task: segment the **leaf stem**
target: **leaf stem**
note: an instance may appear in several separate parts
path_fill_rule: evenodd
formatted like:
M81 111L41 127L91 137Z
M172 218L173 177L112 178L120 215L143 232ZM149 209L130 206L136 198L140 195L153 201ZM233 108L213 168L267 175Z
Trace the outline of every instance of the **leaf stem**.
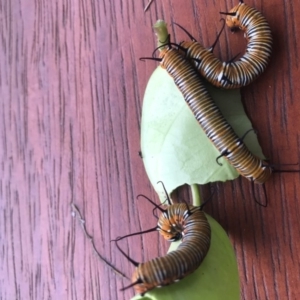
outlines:
M153 27L156 35L157 37L157 47L159 47L159 51L162 51L165 47L162 46L169 44L169 35L166 22L162 20L158 20L154 25Z
M192 197L194 207L195 206L200 206L201 204L201 198L199 188L197 184L193 184L189 187L191 187Z

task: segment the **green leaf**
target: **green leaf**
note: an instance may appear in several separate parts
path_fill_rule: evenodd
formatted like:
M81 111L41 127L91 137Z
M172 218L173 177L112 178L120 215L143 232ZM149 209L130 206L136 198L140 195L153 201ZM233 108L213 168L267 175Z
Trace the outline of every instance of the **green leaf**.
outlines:
M147 293L143 297L138 295L131 299L134 300L141 299L148 300L180 300L184 299L193 300L198 300L202 299L209 300L239 300L240 298L239 279L237 265L233 249L226 233L218 223L213 218L206 214L212 230L211 246L208 253L201 265L196 271L179 282L162 288L157 288ZM169 251L173 251L178 247L179 243L172 243Z
M216 159L220 154L205 134L196 120L170 75L159 66L152 75L148 83L144 97L141 126L141 147L143 160L147 174L153 186L162 200L165 196L161 185L157 185L157 181L163 181L169 194L182 184L204 184L210 182L231 180L239 177L237 172L223 157L219 160L224 166L217 165ZM252 126L250 121L247 117L241 102L239 90L223 90L215 88L207 84L208 90L225 117L234 129L238 136L242 137ZM264 157L254 132L248 133L244 141L252 153L262 158Z

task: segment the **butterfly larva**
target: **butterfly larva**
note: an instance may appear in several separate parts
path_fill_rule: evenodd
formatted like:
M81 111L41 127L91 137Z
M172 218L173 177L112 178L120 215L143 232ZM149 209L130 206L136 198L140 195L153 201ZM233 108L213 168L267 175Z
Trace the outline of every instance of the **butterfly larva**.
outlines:
M240 138L236 135L232 128L225 119L207 91L199 75L196 71L182 55L175 49L170 46L168 48L161 51L159 60L161 65L172 77L175 83L181 92L186 102L192 111L196 119L210 140L220 152L239 173L251 181L258 183L264 183L271 175L273 169L262 160L251 153Z
M144 196L147 199L158 209L163 213L160 216L156 227L146 231L131 234L115 239L116 243L121 239L130 236L157 230L167 241L173 241L182 240L182 242L175 251L169 253L162 257L155 258L144 263L138 263L133 260L116 244L118 248L125 257L137 267L132 276L132 284L121 290L124 290L130 287L134 287L136 293L142 295L154 288L168 285L178 281L195 271L199 267L206 255L210 247L211 229L206 217L202 210L202 206L198 207L182 203L170 205L165 209L157 205L151 200Z
M247 47L244 56L235 61L223 62L216 58L210 49L205 48L190 35L192 41L183 42L179 45L186 51L186 56L190 61L199 71L204 78L211 83L216 86L228 89L237 88L250 84L254 80L264 71L270 59L272 48L272 36L270 27L264 16L260 12L253 8L248 6L242 1L227 13L223 12L220 13L227 15L226 20L226 24L232 31L243 30L247 41Z

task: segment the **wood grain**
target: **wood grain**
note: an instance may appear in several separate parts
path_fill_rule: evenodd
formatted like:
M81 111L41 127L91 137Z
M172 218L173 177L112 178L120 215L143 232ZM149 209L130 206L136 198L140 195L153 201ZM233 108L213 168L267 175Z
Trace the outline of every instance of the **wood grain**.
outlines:
M118 291L129 282L117 276L94 255L90 244L83 234L78 220L72 217L70 203L76 203L82 212L89 232L94 236L97 249L113 264L130 276L133 268L109 241L118 236L152 227L156 220L149 218L151 206L135 198L139 193L157 199L145 173L142 161L138 154L142 100L147 81L156 66L154 62L139 62L139 57L151 54L156 42L151 27L157 19L180 23L206 46L211 45L220 26L218 11L227 11L235 5L236 1L155 0L147 13L142 12L147 1L20 0L0 1L0 96L1 110L0 131L1 135L0 228L0 299L130 299L134 290ZM254 203L250 183L243 179L217 185L219 190L208 210L226 229L234 245L239 265L241 285L241 299L298 299L300 292L299 278L300 270L300 206L298 200L299 174L275 174L266 185L269 202L268 209L263 209ZM266 72L250 86L242 89L245 106L257 130L265 154L276 164L299 163L300 129L300 88L299 81L300 1L272 0L250 0L246 2L263 13L269 22L274 36L274 50L271 63ZM122 246L136 261L143 261L165 253L168 246L154 232L122 242ZM241 34L233 35L225 31L214 53L225 61L246 47ZM176 42L186 37L179 30L170 28ZM257 187L256 192L263 196L262 190Z

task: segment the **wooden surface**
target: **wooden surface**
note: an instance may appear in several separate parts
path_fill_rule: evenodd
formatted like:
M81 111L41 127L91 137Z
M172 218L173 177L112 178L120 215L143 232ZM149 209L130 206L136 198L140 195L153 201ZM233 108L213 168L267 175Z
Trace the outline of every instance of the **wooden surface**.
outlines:
M147 1L103 1L62 0L58 1L0 0L0 78L1 108L0 131L1 136L0 233L0 299L130 299L134 290L118 291L130 283L116 275L94 255L91 245L84 235L78 220L72 217L70 204L74 202L83 213L88 231L94 236L97 249L113 264L130 276L134 269L109 241L118 236L152 227L156 224L150 213L151 205L135 198L140 193L158 201L145 173L142 160L138 154L142 100L146 84L157 63L149 61L142 63L137 58L150 55L155 46L155 39L151 27L157 19L165 19L169 24L174 21L182 25L207 47L212 43L220 26L220 11L227 11L235 5L236 1L155 0L147 13L142 12ZM245 179L215 184L219 188L207 210L227 231L234 245L239 265L241 285L241 299L299 299L300 291L299 279L300 267L299 174L275 174L266 184L269 206L265 210L254 203L250 183ZM299 163L300 92L299 75L300 1L274 0L255 1L250 0L246 3L263 12L270 24L274 37L274 50L271 63L266 72L250 86L242 89L243 100L256 129L266 156L275 164ZM155 232L122 242L123 249L139 262L165 253L168 246ZM242 34L233 35L225 31L214 53L225 61L246 47ZM170 27L173 39L179 41L186 38L179 29Z

